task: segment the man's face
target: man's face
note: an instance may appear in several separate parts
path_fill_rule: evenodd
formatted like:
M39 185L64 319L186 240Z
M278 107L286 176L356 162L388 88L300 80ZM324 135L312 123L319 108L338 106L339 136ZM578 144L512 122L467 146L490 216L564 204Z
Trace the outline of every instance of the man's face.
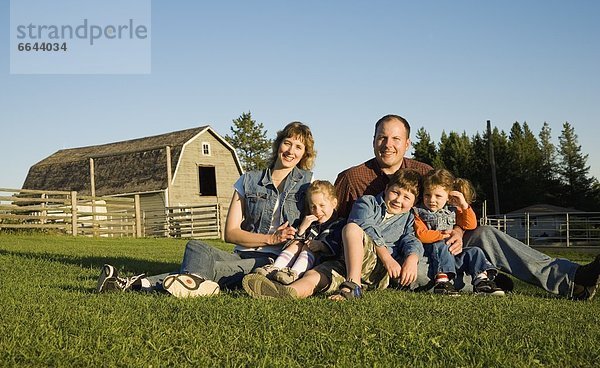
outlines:
M391 119L381 124L375 133L373 144L375 157L383 172L387 174L392 174L400 168L405 154L410 144L405 127L402 122L396 119Z

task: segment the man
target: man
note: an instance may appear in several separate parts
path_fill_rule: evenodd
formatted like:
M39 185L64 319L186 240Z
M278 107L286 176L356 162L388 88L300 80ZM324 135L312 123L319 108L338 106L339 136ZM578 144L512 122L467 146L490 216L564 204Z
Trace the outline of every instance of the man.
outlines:
M583 266L565 259L552 258L527 246L521 242L490 226L481 226L463 235L462 229L456 227L447 242L453 255L460 253L463 246L477 246L483 249L491 263L501 270L509 273L521 280L543 288L552 293L578 300L588 300L593 298L600 281L600 254L592 262ZM384 190L390 175L400 168L412 168L424 173L432 169L429 165L404 157L410 145L410 126L407 120L397 115L386 115L377 121L373 140L374 158L340 173L334 183L338 194L338 209L340 217L347 217L355 200L364 194L375 195ZM427 258L422 258L420 263L418 284L423 285L427 280Z

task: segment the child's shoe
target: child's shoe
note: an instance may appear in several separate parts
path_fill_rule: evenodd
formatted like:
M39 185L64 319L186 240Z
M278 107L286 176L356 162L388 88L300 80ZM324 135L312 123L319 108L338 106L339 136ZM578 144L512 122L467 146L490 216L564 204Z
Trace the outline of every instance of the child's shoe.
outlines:
M478 294L484 295L499 296L505 296L505 292L501 288L497 287L493 280L486 279L482 280L473 285L473 291Z
M254 269L253 273L255 273L266 277L273 280L273 276L280 270L272 264L268 264L264 266Z
M298 272L290 268L287 267L281 270L280 270L275 273L272 279L282 284L287 285L291 284L299 278L299 276Z
M444 281L440 282L437 282L434 287L433 292L436 294L442 295L457 296L459 295L458 291L455 288L453 284L449 281Z

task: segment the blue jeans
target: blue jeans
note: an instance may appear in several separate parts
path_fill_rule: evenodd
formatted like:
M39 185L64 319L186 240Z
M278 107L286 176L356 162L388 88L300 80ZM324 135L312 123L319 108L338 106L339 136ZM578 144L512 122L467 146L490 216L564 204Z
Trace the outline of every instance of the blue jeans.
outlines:
M572 297L575 271L580 264L561 258L553 258L530 247L516 239L490 226L481 226L474 230L465 232L463 247L478 247L482 249L490 263L500 270L508 273L520 280L542 288L551 293L568 297ZM429 282L428 273L429 266L427 258L422 258L419 263L419 273L415 286L424 286ZM464 282L468 289L471 281L469 276L464 276Z
M182 263L179 271L171 273L195 273L207 279L217 282L221 288L235 289L241 287L241 282L244 276L256 268L261 267L272 262L269 256L274 257L276 256L265 253L252 251L236 253L231 253L218 249L200 241L194 240L190 240L186 245ZM154 289L162 289L162 282L169 273L147 277Z
M450 278L462 278L464 273L468 274L472 277L477 275L485 271L496 270L494 266L487 260L482 249L475 247L465 247L460 254L455 256L450 253L449 248L443 240L438 242L429 244L424 244L425 255L429 257L430 266L428 275L432 279L439 273L445 273L450 275ZM494 274L488 276L492 279Z

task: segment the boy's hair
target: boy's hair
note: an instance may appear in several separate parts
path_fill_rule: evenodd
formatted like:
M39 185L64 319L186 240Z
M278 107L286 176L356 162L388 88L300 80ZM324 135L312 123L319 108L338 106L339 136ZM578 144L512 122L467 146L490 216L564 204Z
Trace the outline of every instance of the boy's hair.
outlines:
M395 185L414 194L415 198L418 198L419 196L421 184L421 174L417 171L413 169L402 168L398 170L391 176L386 188L388 188Z
M475 191L471 183L467 179L461 178L457 178L449 171L445 169L433 169L423 177L423 189L426 190L433 187L440 186L449 192L453 190L457 190L463 194L467 203L471 204L474 200L476 196Z
M316 152L314 148L314 140L310 128L306 125L300 122L291 122L285 126L283 130L277 132L276 138L273 142L271 159L269 165L272 168L277 159L279 147L285 138L297 138L301 140L306 148L303 156L299 162L298 167L305 170L309 170L313 167L316 156Z
M306 192L306 201L307 205L310 205L310 197L312 194L323 193L323 195L327 197L331 200L333 199L337 199L336 191L334 185L328 181L324 180L316 180L311 183Z

